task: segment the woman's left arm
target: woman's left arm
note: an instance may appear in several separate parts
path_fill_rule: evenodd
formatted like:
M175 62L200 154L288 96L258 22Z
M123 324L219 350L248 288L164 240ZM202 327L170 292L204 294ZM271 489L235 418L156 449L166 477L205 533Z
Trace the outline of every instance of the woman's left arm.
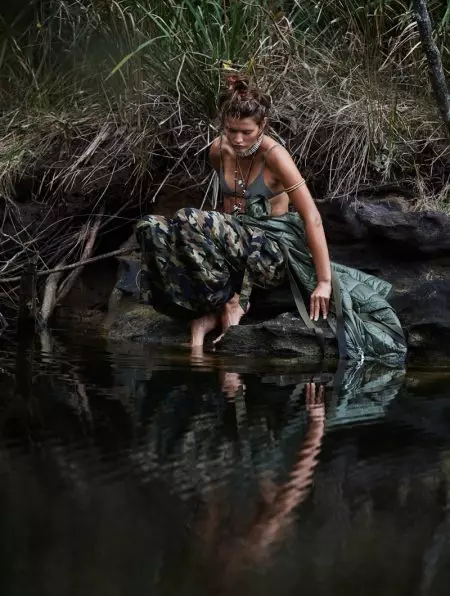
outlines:
M316 272L317 280L317 285L311 296L310 309L310 319L318 320L321 313L325 319L328 314L331 291L331 269L328 248L320 214L300 173L288 152L280 145L268 153L267 160L267 165L288 192L289 198L304 221L307 240Z

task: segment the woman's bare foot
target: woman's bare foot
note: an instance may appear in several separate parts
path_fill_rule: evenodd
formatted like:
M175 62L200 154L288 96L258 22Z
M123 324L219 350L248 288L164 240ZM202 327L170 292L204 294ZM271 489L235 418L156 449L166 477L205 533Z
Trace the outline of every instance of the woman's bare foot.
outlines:
M214 314L209 314L197 319L193 320L191 324L191 347L196 348L203 346L205 336L211 331L216 328L219 323L219 317Z
M242 308L239 303L239 295L234 295L227 304L226 303L221 314L220 320L222 325L222 332L220 336L216 338L213 342L215 344L219 342L223 337L228 329L232 326L238 325L243 315L247 313L249 306L246 311Z

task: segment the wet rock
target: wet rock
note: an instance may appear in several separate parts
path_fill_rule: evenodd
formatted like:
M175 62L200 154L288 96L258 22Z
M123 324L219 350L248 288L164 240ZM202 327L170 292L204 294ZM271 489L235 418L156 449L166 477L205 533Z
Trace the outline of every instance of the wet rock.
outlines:
M240 325L230 328L224 337L219 348L221 352L239 355L254 354L269 355L279 357L286 357L307 358L311 361L318 362L322 359L322 353L313 331L305 327L300 318L293 313L284 313L273 319L261 322ZM333 334L330 330L324 327L325 349L325 360L337 359L338 355L337 348Z
M109 339L119 341L131 341L135 342L171 346L178 346L182 344L187 344L189 340L189 327L187 323L178 321L158 313L150 306L141 304L137 304L134 302L127 302L128 306L121 305L111 313L107 322L108 336Z
M263 355L287 358L299 358L307 362L321 362L322 352L312 331L304 327L300 319L294 313L285 313L275 318L261 323L247 318L241 325L230 328L216 349L220 353L236 355ZM158 313L150 306L142 305L135 305L125 309L111 319L108 330L109 339L120 341L131 341L155 345L178 346L189 343L189 325L185 322L180 322ZM332 332L324 328L325 344L325 360L329 361L337 359L337 347ZM219 331L208 335L205 345L211 347L211 341Z
M448 365L447 359L450 354L450 277L443 280L430 281L416 286L412 286L408 292L395 296L391 301L404 328L408 343L409 360L436 365Z
M406 200L396 197L369 201L358 201L332 202L322 206L322 215L329 240L333 244L348 244L354 242L364 242L369 245L369 249L380 247L385 251L394 250L408 256L436 256L450 253L450 218L443 213L430 211L408 211Z

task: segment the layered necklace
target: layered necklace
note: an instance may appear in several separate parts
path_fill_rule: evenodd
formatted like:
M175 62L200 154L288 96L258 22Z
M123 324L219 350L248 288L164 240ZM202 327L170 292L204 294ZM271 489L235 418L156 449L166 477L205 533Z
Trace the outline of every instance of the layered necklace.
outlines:
M261 145L263 137L262 133L255 143L249 148L241 152L235 152L235 170L234 172L235 176L234 180L235 184L234 192L235 198L235 203L233 206L233 213L239 213L242 209L242 201L238 200L238 186L240 190L240 198L246 200L248 193L248 184L254 161L257 152ZM251 160L245 176L243 174L238 158L251 157Z

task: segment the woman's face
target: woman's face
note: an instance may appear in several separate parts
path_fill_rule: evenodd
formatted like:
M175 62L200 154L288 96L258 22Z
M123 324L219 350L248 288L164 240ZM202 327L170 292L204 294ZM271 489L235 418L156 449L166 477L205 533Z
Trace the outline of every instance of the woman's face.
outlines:
M252 118L246 118L238 119L226 118L224 125L224 132L229 142L236 151L241 152L251 147L258 139L262 131L265 121L259 124Z

